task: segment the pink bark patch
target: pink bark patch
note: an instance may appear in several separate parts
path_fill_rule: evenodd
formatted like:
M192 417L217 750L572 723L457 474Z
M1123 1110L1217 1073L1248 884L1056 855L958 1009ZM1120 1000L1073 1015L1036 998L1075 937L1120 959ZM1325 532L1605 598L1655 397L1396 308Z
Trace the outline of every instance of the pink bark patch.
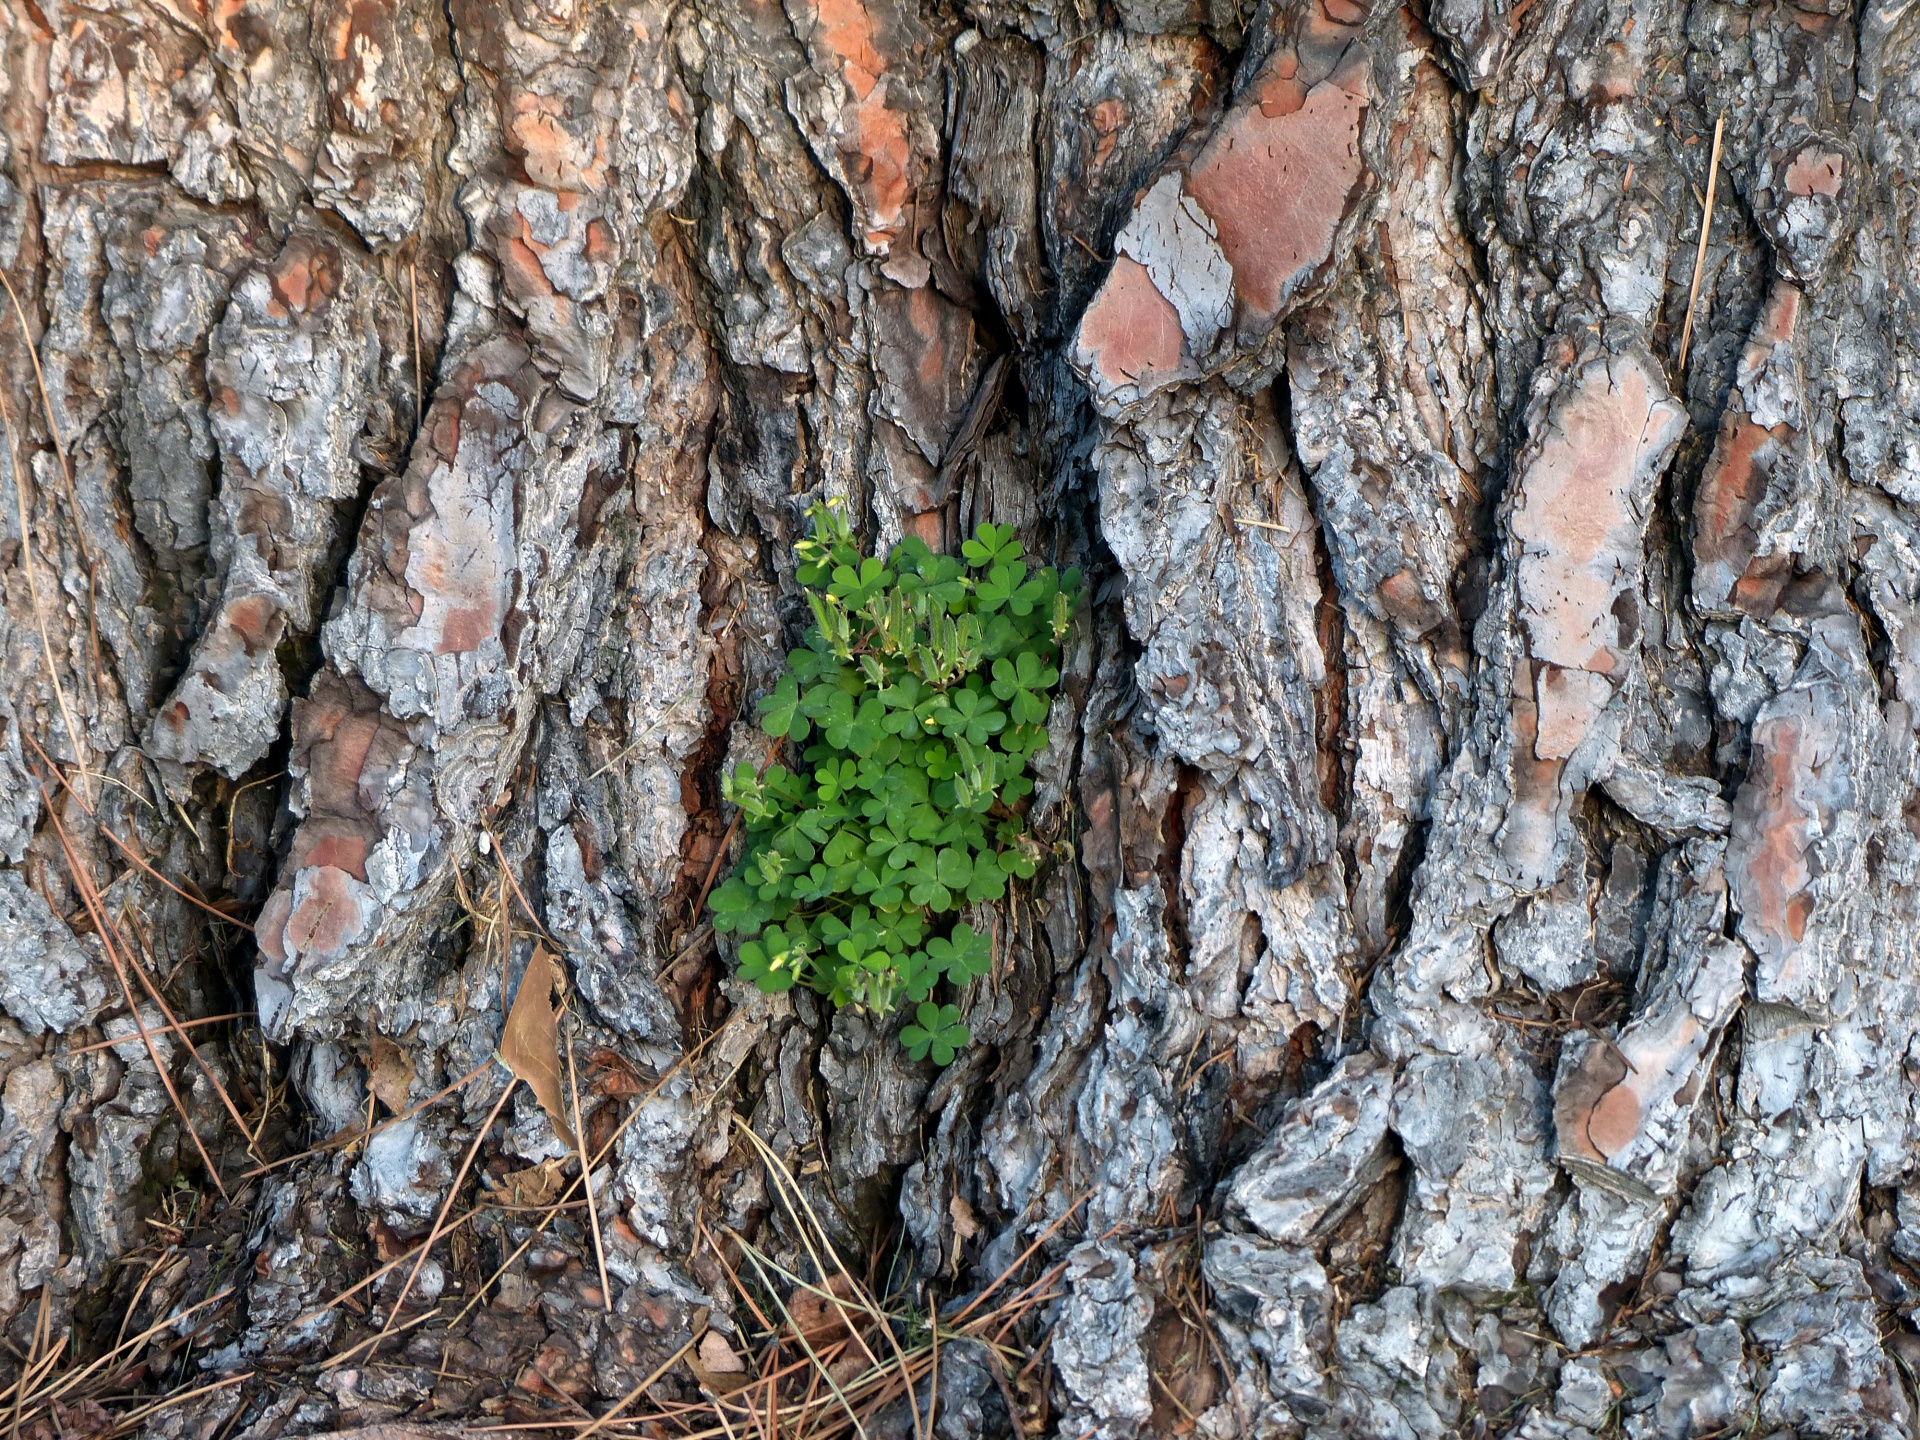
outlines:
M290 948L301 956L317 955L336 956L363 932L364 924L362 889L346 871L330 866L320 866L303 873L307 892L288 918L283 932Z
M1606 1093L1595 1106L1587 1121L1588 1138L1598 1152L1609 1157L1624 1149L1637 1132L1640 1121L1640 1104L1638 1098L1626 1084L1621 1084Z
M1290 296L1331 256L1335 233L1359 185L1364 168L1358 143L1367 100L1329 81L1313 87L1297 109L1287 110L1280 95L1270 105L1248 104L1230 112L1195 161L1186 183L1187 193L1200 203L1217 227L1219 244L1234 272L1236 293L1246 319L1270 323Z
M1074 347L1074 361L1087 372L1097 394L1107 398L1126 387L1133 387L1143 396L1176 380L1194 377L1198 372L1186 352L1183 332L1174 306L1157 290L1144 266L1124 254L1116 258L1113 269L1083 316Z
M1766 428L1753 420L1744 407L1741 389L1762 379L1777 347L1791 343L1799 309L1800 290L1777 283L1742 353L1736 386L1696 493L1693 511L1696 603L1711 611L1733 606L1759 616L1773 611L1787 570L1782 556L1757 558L1760 544L1757 516L1767 496L1775 467L1788 460L1795 431L1784 422Z
M1850 791L1832 763L1839 742L1837 717L1814 714L1815 696L1802 692L1787 697L1754 723L1750 772L1736 799L1728 855L1729 877L1742 918L1741 929L1759 960L1758 989L1761 999L1796 998L1801 954L1812 914L1813 848L1835 803L1850 803Z
M267 306L269 314L281 319L291 313L320 313L338 290L341 277L341 264L338 251L330 245L305 236L295 236L288 241L268 273L274 299Z
M1642 567L1646 496L1652 473L1678 437L1684 416L1637 360L1592 364L1553 413L1544 441L1524 472L1510 530L1522 547L1517 584L1530 652L1537 662L1539 718L1535 750L1541 759L1568 757L1588 733L1638 639L1638 582Z
M1789 193L1800 196L1835 196L1840 192L1843 170L1843 157L1834 151L1808 150L1795 157L1786 170L1784 181Z
M332 867L343 871L362 881L366 880L366 861L370 846L365 837L357 833L349 823L321 818L302 825L292 858L293 869L321 866Z

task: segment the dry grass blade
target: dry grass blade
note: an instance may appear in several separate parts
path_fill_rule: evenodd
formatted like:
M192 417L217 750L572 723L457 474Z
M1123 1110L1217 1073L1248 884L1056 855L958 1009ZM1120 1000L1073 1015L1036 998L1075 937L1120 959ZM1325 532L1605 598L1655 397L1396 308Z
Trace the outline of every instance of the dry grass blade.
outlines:
M690 1051L683 1055L640 1096L609 1138L595 1151L591 1161L591 1168L597 1168L611 1152L622 1136L643 1111L647 1103L686 1065L699 1056L712 1041L725 1030L729 1021L725 1021ZM579 1181L575 1180L531 1227L528 1236L502 1262L457 1315L453 1323L457 1325L520 1256L530 1249L534 1241L567 1206Z
M417 255L409 258L409 299L411 324L413 375L415 394L415 428L423 421L425 405L421 355L421 344L417 284Z
M791 1272L744 1237L727 1232L757 1281L746 1287L704 1225L697 1227L743 1304L770 1339L755 1378L723 1393L706 1384L701 1401L668 1404L618 1424L669 1427L684 1440L738 1440L744 1434L774 1440L783 1433L815 1440L867 1436L902 1399L913 1410L916 1428L932 1426L934 1411L919 1412L919 1387L937 1388L942 1348L955 1340L968 1340L986 1349L1016 1430L1025 1431L1008 1377L1034 1361L1025 1348L1004 1344L1007 1334L1060 1293L1053 1284L1065 1266L1059 1263L990 1309L983 1302L1010 1281L1044 1243L1077 1213L1089 1197L1082 1194L952 1322L933 1313L926 1338L909 1349L902 1346L895 1328L911 1317L890 1314L839 1264L825 1230L792 1175L759 1136L748 1131L807 1257L823 1280L817 1284ZM860 1327L867 1321L887 1333L888 1359L878 1359ZM839 1312L841 1326L822 1332L821 1322L831 1310ZM806 1296L813 1309L803 1316L805 1307L782 1298L788 1292ZM790 1343L803 1357L782 1364L780 1350ZM761 1292L778 1318L771 1320L754 1297ZM851 1374L847 1366L857 1359L865 1362Z
M574 1440L585 1440L615 1420L619 1414L644 1394L647 1388L661 1379L692 1350L696 1342L697 1337L690 1339L603 1415L586 1426Z
M193 1019L175 1024L171 1023L158 1027L158 1033L177 1033L214 1024L249 1018L255 1015L255 1011L241 1011ZM123 1038L111 1038L82 1046L69 1048L55 1053L63 1057L76 1056L118 1046L128 1042Z
M50 435L60 462L71 509L76 542L83 562L90 570L94 562L86 543L81 513L73 483L71 466L60 429L57 423L45 377L23 307L9 277L0 270L0 285L4 285L20 327L24 344L32 364Z
M244 1120L221 1079L206 1062L185 1032L191 1026L182 1024L153 982L119 928L114 926L113 937L140 979L142 987L160 1010L166 1022L163 1031L177 1033L197 1066L203 1073L243 1135L248 1135L250 1145L253 1139ZM224 919L235 922L180 889L154 871L127 846L103 826L96 826L98 830L117 845L139 868L163 885L183 898ZM72 794L91 819L94 812L86 797L72 785L41 747L28 736L41 761L47 765L63 788ZM66 844L63 832L62 842L71 863L74 859L72 848ZM87 881L97 900L99 894L88 874ZM216 1173L215 1182L225 1196L225 1190ZM51 812L51 800L43 786L43 793ZM124 990L126 981L122 975L121 982ZM103 946L108 938L102 933ZM130 1002L130 1009L138 1009ZM250 932L252 928L242 925Z
M586 1135L580 1107L572 1035L567 1038L567 1061L574 1130L577 1137L575 1148L582 1167L582 1180L595 1250L604 1310L611 1315L614 1309L606 1266L604 1246L593 1190L592 1174L585 1148Z
M58 674L45 615L39 593L22 469L15 455L12 440L14 425L10 409L6 405L4 395L0 395L0 426L4 426L9 466L13 476L21 535L22 561L28 583L29 597L39 630L44 663L74 755L84 778L87 768L76 722Z
M415 1259L422 1247L406 1251L389 1261L347 1289L342 1291L324 1304L298 1316L293 1323L294 1327L304 1326L346 1302L361 1291L370 1287L393 1270L410 1259ZM445 1239L479 1214L484 1207L475 1207L447 1225L438 1238Z
M852 1290L856 1307L883 1324L887 1317L842 1262L824 1227L813 1212L796 1180L763 1139L748 1125L741 1128L758 1150L785 1208L793 1222L819 1274L824 1278L829 1270L822 1253L831 1259L833 1267ZM858 1331L839 1296L828 1290L817 1290L839 1313L842 1324L857 1337ZM869 1359L877 1361L869 1349Z
M812 1364L819 1378L824 1380L852 1423L861 1440L866 1440L866 1431L851 1403L827 1364L814 1349L784 1301L780 1299L770 1273L759 1252L742 1241L744 1254L759 1273L763 1284L781 1313L796 1342Z
M1695 309L1702 282L1716 195L1717 179L1721 158L1725 116L1723 111L1716 121L1710 157L1708 180L1698 245L1680 346L1678 352L1677 368L1684 373L1694 322Z
M244 1173L241 1179L252 1179L300 1161L364 1140L368 1140L390 1128L400 1124L443 1100L484 1074L496 1062L490 1057L478 1066L426 1099L369 1130L351 1129L309 1149L255 1168Z
M177 1313L162 1318L129 1340L123 1341L105 1354L56 1378L49 1384L37 1390L24 1389L26 1376L16 1393L25 1394L30 1408L23 1417L23 1421L34 1421L55 1402L70 1394L83 1383L121 1357L132 1353L158 1333L178 1326L198 1312L231 1298L235 1291L230 1287ZM49 1362L44 1357L41 1363L44 1370ZM64 1348L64 1335L58 1348Z
M498 859L501 874L539 934L551 942L552 938L519 885L508 864L505 850L491 828L483 825L483 832L487 837L493 852ZM505 934L510 941L511 936L509 931Z
M17 1385L11 1431L12 1440L18 1440L28 1388L38 1367L40 1355L49 1326L50 1286L42 1284L38 1312L25 1363Z
M47 427L58 457L69 506L74 537L81 561L88 574L89 629L93 629L94 580L96 564L86 540L85 527L74 484L72 468L51 399L45 376L24 309L9 277L0 270L0 285L4 285L20 328L23 343L32 365ZM86 752L75 741L75 757L83 776L83 788L91 793L91 773L86 762ZM72 717L56 680L56 690L72 738ZM98 662L96 632L94 638L94 662ZM23 545L27 543L27 531L23 523L22 532ZM97 689L97 670L93 678Z
M180 1041L223 1103L233 1121L244 1136L249 1128L222 1081L202 1057L162 994L154 983L132 947L127 945L124 936L116 925L114 934L145 991L159 1009L167 1024L166 1029L178 1032Z
M552 953L536 942L506 1021L498 1053L501 1060L532 1092L567 1148L578 1148L567 1121L559 1068L557 1017L551 997L557 976Z
M117 1417L111 1433L117 1434L132 1428L139 1423L176 1406L208 1394L243 1383L253 1377L254 1372L248 1371L189 1389L172 1393L150 1404Z
M142 1015L127 977L126 967L113 940L114 931L106 915L96 886L74 849L51 796L43 785L42 794L46 812L52 821L75 888L80 895L118 980L127 1006L160 1079L210 1177L224 1200L229 1198L218 1170L201 1141Z
M932 1415L922 1418L911 1372L911 1365L894 1332L893 1321L842 1263L824 1227L806 1201L799 1184L774 1152L750 1127L742 1127L757 1150L818 1272L824 1277L828 1271L821 1252L833 1259L833 1265L852 1291L855 1307L871 1318L888 1342L900 1371L916 1435L924 1438ZM769 1269L834 1306L849 1334L859 1344L877 1373L884 1369L833 1289L812 1286L774 1265L751 1244L736 1236L736 1240L764 1280ZM841 1401L858 1432L865 1430L830 1371L820 1364L820 1374ZM774 1297L804 1350L813 1358L813 1350L777 1293ZM937 1366L937 1341L932 1353Z
M163 886L202 911L249 934L253 934L253 926L220 910L203 899L192 895L159 873L126 842L101 825L99 832L122 852L132 864Z
M958 1312L951 1323L958 1325L1014 1274L1020 1266L1046 1243L1090 1198L1093 1192L1090 1188L1064 1210L1008 1267L977 1296Z
M509 1080L467 1150L433 1226L418 1252L418 1256L389 1312L387 1322L380 1333L341 1355L330 1358L322 1369L330 1370L345 1362L362 1348L366 1348L370 1360L380 1344L394 1329L395 1323L434 1245L447 1228L447 1217L486 1137L514 1090L516 1081Z

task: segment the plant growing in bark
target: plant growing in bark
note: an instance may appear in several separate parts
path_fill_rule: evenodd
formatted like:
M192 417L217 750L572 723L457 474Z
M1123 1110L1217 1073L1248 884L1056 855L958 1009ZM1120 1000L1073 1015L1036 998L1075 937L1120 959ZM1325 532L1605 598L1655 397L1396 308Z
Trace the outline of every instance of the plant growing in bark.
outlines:
M902 1033L910 1054L946 1064L971 1038L956 1006L930 1000L942 981L960 988L991 968L991 938L952 918L963 905L1003 899L1011 879L1032 877L1043 848L1028 829L1020 804L1033 788L1025 766L1045 744L1058 651L1075 604L1079 573L1029 568L1009 528L983 524L958 558L936 554L918 537L900 543L886 562L861 555L843 514L818 504L810 512L813 534L795 546L813 622L773 692L760 702L761 726L804 763L737 767L723 788L747 821L744 859L710 900L715 930L740 935L739 973L769 993L804 984L834 1002L884 1017L903 999L916 1005L919 1022Z

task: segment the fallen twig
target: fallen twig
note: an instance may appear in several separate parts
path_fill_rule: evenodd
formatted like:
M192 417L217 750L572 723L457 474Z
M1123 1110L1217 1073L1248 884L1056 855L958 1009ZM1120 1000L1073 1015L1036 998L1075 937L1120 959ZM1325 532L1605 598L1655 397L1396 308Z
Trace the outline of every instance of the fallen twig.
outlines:
M1725 116L1723 111L1716 121L1710 157L1708 179L1699 238L1681 341L1678 352L1677 365L1683 376L1693 328L1695 308L1702 281L1716 194L1717 178L1721 154Z

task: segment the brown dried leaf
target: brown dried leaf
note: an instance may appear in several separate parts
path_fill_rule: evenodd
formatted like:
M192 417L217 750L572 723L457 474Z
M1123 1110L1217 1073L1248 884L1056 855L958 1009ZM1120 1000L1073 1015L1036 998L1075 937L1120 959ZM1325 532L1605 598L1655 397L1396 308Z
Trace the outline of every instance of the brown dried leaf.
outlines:
M114 1428L113 1420L99 1403L92 1398L81 1399L77 1406L70 1408L56 1401L52 1407L55 1419L59 1422L57 1430L71 1440L91 1440L110 1434Z
M850 1333L846 1318L853 1313L844 1303L838 1303L813 1289L800 1289L795 1291L789 1303L793 1326L811 1344L817 1347L831 1343ZM845 1303L852 1296L853 1287L845 1276L836 1275L829 1278L820 1288Z
M645 1087L645 1080L630 1061L607 1047L596 1047L587 1059L588 1072L587 1087L594 1094L610 1098L626 1098L640 1094Z
M485 1198L491 1203L526 1208L542 1207L552 1204L566 1184L563 1161L549 1160L538 1165L509 1173L486 1191Z
M750 1380L745 1362L731 1347L718 1331L708 1330L696 1350L689 1358L689 1365L703 1385L715 1394L726 1394L747 1384Z
M957 1193L950 1198L949 1207L956 1237L963 1241L970 1241L982 1234L982 1228L970 1203Z
M373 1095L393 1114L398 1115L407 1108L410 1089L415 1076L413 1065L401 1048L388 1037L376 1033L371 1037L368 1070L368 1083Z
M552 999L556 975L552 954L536 943L505 1025L499 1052L501 1060L531 1089L559 1136L570 1149L576 1144L566 1119L557 1038L557 1018Z

